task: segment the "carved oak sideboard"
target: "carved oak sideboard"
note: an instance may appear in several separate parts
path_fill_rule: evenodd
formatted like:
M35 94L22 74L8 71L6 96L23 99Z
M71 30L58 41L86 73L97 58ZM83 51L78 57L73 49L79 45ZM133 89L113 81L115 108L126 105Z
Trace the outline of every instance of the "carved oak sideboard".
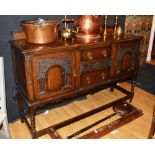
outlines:
M132 100L134 93L134 89L137 72L139 65L140 51L139 53L140 42L143 37L128 35L118 39L109 38L105 42L102 38L97 41L91 41L87 43L81 40L67 41L58 40L53 43L46 45L29 44L24 40L12 40L11 44L13 51L13 59L15 76L18 92L18 101L21 121L26 123L34 139L48 132L54 132L55 129L76 121L84 116L89 115L89 112L80 116L75 117L65 122L60 123L54 126L44 129L40 131L36 131L35 122L35 114L38 108L42 107L50 103L59 103L61 100L73 98L80 94L85 94L102 89L110 87L113 92L115 88L121 90L128 95L120 100ZM130 93L116 84L119 82L125 81L129 79L132 80L131 87ZM27 112L24 111L24 104L24 100L28 108ZM30 117L30 123L26 120L27 113ZM119 101L115 101L111 105L116 103ZM105 108L106 106L101 107Z

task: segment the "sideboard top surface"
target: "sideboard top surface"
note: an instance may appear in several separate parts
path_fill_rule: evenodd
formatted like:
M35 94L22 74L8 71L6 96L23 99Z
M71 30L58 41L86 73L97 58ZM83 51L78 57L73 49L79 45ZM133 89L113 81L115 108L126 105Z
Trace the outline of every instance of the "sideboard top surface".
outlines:
M82 46L98 45L99 44L100 46L101 42L104 46L112 44L114 42L130 41L133 40L141 40L142 38L141 36L127 35L122 36L124 37L114 39L113 37L108 37L104 42L103 38L101 38L97 40L89 40L89 42L85 42L87 41L83 39L78 39L65 41L60 39L58 39L54 42L49 44L33 44L26 42L27 41L22 39L20 40L11 40L10 42L12 46L16 48L21 50L21 51L25 53L29 52L33 52L38 51L36 52L43 50L48 50L58 48L74 48Z

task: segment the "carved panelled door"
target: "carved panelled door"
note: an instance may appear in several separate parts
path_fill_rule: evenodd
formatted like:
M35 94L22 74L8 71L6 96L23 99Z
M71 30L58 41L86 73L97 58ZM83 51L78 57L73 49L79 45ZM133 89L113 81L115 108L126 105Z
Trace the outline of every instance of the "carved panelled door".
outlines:
M118 57L117 61L118 59L116 66L116 75L118 76L120 75L129 73L136 70L137 67L136 64L138 56L137 55L139 52L139 45L138 41L137 43L131 43L133 42L129 43L130 42L122 44L118 47L117 53L118 51L117 55Z
M74 84L75 72L74 67L75 69L75 61L74 54L76 53L69 51L65 52L61 52L61 50L59 53L55 53L40 55L34 57L33 60L33 75L34 83L35 97L38 99L42 99L51 97L65 93L73 90L74 88Z

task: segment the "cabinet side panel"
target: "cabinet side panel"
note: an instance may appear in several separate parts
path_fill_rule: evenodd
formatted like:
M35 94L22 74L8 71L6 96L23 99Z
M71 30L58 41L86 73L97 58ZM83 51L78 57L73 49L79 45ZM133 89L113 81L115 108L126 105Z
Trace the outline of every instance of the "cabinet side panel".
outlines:
M24 90L24 94L25 92L27 96L27 92L26 79L25 71L24 58L23 54L17 49L13 49L13 57L14 71L15 75L16 83L22 90L23 92Z

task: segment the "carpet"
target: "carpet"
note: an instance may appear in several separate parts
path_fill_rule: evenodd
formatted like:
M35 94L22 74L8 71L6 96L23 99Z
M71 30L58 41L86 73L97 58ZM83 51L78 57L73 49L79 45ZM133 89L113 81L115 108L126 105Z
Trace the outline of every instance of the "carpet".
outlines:
M137 80L137 86L142 89L150 93L155 95L155 66L151 65L146 63L146 64L143 65L139 68Z

